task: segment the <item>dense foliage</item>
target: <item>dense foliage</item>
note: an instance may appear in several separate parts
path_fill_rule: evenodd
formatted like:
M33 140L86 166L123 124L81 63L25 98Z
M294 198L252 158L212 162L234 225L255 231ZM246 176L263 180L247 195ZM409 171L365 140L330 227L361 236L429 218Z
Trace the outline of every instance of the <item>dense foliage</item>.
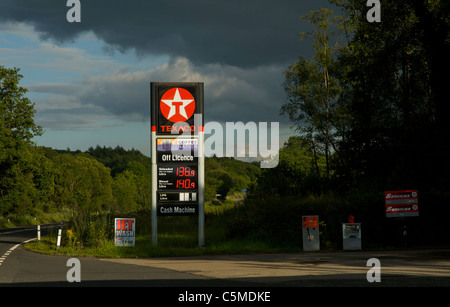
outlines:
M341 16L328 9L313 11L302 18L312 24L312 34L302 33L301 37L312 36L314 56L311 60L302 56L286 70L284 88L288 97L280 112L290 118L299 133L299 138L291 138L280 152L280 163L276 169L264 170L254 189L253 198L259 200L260 204L250 217L255 224L247 221L246 232L260 233L261 225L279 225L294 215L298 221L302 213L313 212L326 219L330 233L340 233L339 223L346 221L346 214L354 214L357 222L362 222L365 241L395 244L401 227L408 227L415 243L428 244L449 243L446 227L446 219L450 212L448 204L450 200L450 177L448 120L449 108L446 85L450 49L449 42L449 4L438 0L381 1L381 23L370 23L366 18L367 7L359 0L332 0L340 9ZM384 190L418 189L419 193L419 217L386 219L384 212ZM261 217L281 216L277 224ZM316 209L311 211L311 202L316 203ZM284 203L297 202L297 206L290 206ZM302 202L306 197L312 199L309 203ZM295 195L300 200L292 200ZM289 233L288 225L284 233Z
M48 213L62 211L69 212L78 218L97 212L104 212L116 214L150 209L151 201L151 160L136 149L126 150L119 146L115 148L95 146L91 147L85 152L53 149L35 146L31 141L33 137L42 134L42 128L34 124L34 106L25 95L27 90L18 84L22 76L17 68L11 69L0 67L1 76L0 117L1 125L0 146L0 216L6 216L10 214L35 216L41 212ZM223 200L230 193L242 192L254 180L260 168L255 165L227 158L221 159L214 158L206 158L206 201L212 201L218 194Z
M97 146L89 148L86 152L54 149L35 146L32 141L32 137L43 134L42 128L34 124L33 118L35 113L34 106L29 99L25 97L27 90L19 85L22 76L17 68L11 69L0 66L0 79L1 83L0 106L0 225L5 226L20 223L41 222L42 216L54 214L69 222L65 237L66 241L75 246L89 246L97 244L111 235L110 224L113 216L141 211L150 214L151 200L151 160L136 149L126 150L118 145L115 149ZM242 190L248 187L259 172L259 166L230 159L219 159L206 157L206 202L215 201L215 205L221 205L227 195L242 194ZM16 219L11 224L10 217Z

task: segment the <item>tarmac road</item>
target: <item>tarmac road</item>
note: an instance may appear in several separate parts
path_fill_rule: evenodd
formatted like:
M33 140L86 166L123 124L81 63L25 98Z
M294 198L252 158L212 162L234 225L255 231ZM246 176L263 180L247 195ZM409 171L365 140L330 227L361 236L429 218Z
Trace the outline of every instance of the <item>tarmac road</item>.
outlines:
M156 259L105 259L104 261L133 264L146 267L164 268L192 274L198 276L221 279L242 283L244 282L265 287L269 286L284 287L300 286L313 287L343 287L347 286L370 287L376 286L387 287L405 286L424 287L450 287L450 249L440 249L438 250L367 251L326 252L279 254L235 255ZM380 262L380 282L369 282L366 275L374 267L366 265L369 258L377 258Z
M22 248L21 244L36 237L36 227L25 227L8 230L0 230L0 286L36 286L40 287L55 286L153 286L157 287L178 286L224 286L235 285L226 280L214 279L169 269L148 266L144 267L132 264L118 263L100 260L93 257L80 257L80 268L81 282L68 282L66 274L73 267L67 263L71 256L49 255L39 254Z
M16 229L7 231L0 229L0 286L141 286L164 287L239 287L247 286L256 287L344 287L348 286L371 287L403 287L407 286L424 287L450 287L450 249L420 250L322 252L281 254L231 255L167 258L135 259L98 259L91 257L80 257L80 282L68 282L66 276L71 266L66 266L70 256L52 256L40 254L23 249L20 244L35 237L35 229ZM366 277L372 267L366 265L369 258L377 258L380 262L380 282L369 282Z

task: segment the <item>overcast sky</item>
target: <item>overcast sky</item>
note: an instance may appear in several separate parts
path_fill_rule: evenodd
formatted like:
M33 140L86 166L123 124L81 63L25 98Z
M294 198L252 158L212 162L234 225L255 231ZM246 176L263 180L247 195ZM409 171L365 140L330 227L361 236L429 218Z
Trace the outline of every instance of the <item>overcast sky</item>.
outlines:
M310 28L300 17L312 10L330 6L326 0L282 0L278 1L258 0L203 0L199 1L173 0L129 0L125 1L81 0L81 23L69 23L66 18L66 0L0 0L0 65L20 68L24 77L20 83L29 89L28 96L35 104L37 112L35 121L45 129L44 135L33 140L39 145L60 149L84 150L96 145L139 149L148 156L150 152L150 125L149 82L180 81L205 82L205 121L234 122L280 122L281 138L291 134L288 120L278 114L286 98L282 88L284 70L301 55L311 57L311 46L307 41L299 42L298 34Z

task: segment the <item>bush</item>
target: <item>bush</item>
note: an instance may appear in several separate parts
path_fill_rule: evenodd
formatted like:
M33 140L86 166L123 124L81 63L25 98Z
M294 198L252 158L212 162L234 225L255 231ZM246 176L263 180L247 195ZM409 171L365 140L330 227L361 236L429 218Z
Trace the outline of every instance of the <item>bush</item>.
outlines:
M107 214L88 214L86 215L81 215L74 217L69 221L65 230L63 233L62 243L63 245L75 248L92 247L101 245L107 240L113 239L113 219L111 215Z
M322 248L335 248L339 246L342 240L341 231L341 223L345 222L350 211L349 205L345 200L332 195L316 197L311 196L303 198L289 198L281 199L277 198L261 200L247 200L244 205L229 210L223 214L223 218L227 220L227 237L231 239L238 238L249 238L265 242L273 246L283 247L286 246L302 246L302 216L307 215L319 215L320 227L320 239Z

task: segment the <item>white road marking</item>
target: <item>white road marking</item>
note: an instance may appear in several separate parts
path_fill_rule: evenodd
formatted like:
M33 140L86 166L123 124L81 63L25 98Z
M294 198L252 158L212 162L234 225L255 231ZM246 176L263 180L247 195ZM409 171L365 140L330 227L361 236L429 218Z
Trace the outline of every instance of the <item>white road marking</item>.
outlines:
M37 238L33 238L28 240L27 240L15 245L9 249L9 250L4 253L2 257L0 257L0 267L3 263L3 262L12 252L13 251L22 244L27 243L36 239Z

